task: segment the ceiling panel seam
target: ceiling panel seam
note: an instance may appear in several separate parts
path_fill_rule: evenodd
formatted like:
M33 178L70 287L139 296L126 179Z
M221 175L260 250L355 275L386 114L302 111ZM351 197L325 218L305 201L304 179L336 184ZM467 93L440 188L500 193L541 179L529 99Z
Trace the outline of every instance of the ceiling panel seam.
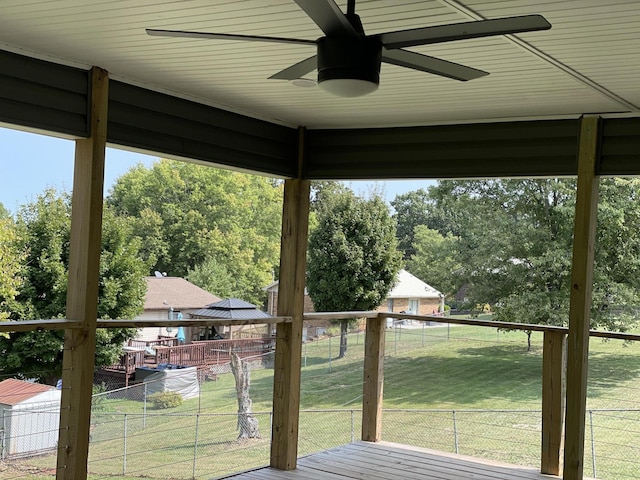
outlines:
M507 40L539 58L547 63L569 75L576 80L625 108L630 112L636 112L640 111L640 107L631 102L596 82L592 79L553 57L536 47L514 35L503 35ZM472 20L484 20L488 19L476 11L468 7L457 0L437 0L442 4L447 6L453 9Z

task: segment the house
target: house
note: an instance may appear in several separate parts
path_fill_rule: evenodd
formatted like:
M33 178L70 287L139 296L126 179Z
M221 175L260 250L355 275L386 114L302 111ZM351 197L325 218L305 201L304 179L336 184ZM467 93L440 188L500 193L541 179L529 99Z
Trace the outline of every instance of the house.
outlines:
M375 310L379 311L401 312L421 315L429 315L438 313L444 310L444 295L436 289L421 280L402 268L398 274L396 284L387 297ZM263 289L267 292L267 312L275 316L277 308L279 281L275 281ZM327 320L307 320L303 323L307 331L302 334L309 337L321 335L330 324ZM315 312L313 303L305 287L304 308L304 313Z
M199 309L208 304L220 301L220 298L212 294L180 277L154 276L145 277L147 288L144 303L144 311L134 320L158 320L175 319L180 314L187 318L189 313ZM175 337L177 333L177 329L170 327L148 327L140 329L136 339L144 341L156 340L160 337L168 336ZM185 338L189 341L198 333L195 328L185 328Z
M28 456L49 452L57 447L60 410L61 390L51 386L11 378L0 382L0 412L2 420L3 439L1 459L12 457Z

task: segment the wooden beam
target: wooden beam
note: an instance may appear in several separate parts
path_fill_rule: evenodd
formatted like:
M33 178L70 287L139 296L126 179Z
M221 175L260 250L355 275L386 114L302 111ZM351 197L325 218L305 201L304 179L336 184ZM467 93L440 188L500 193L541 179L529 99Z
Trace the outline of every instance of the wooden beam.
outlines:
M122 319L110 320L97 320L97 328L143 328L160 326L165 327L169 326L173 327L208 326L233 326L256 325L274 324L283 323L292 323L292 317L270 317L268 318L250 318L238 320L228 319L214 319L198 318L166 320L149 319L129 320Z
M567 386L564 463L563 478L567 480L583 480L585 422L588 366L589 336L594 254L598 196L598 178L595 174L596 159L598 154L598 127L599 119L595 117L583 117L581 123L578 157L578 176L576 198L570 302L568 342L567 375Z
M366 325L363 392L362 429L362 440L372 442L381 441L383 396L385 336L386 316L379 315L376 319L368 319Z
M90 137L76 141L69 264L67 306L66 319L83 323L82 329L66 329L63 356L62 391L56 479L85 480L87 476L87 464L90 424L96 331L101 233L108 95L108 72L95 66L91 71L91 94Z
M544 333L543 348L542 401L542 435L541 474L559 475L560 469L560 454L561 450L564 418L565 382L565 364L563 360L566 335L555 331L548 331Z
M309 209L310 182L302 179L285 180L282 227L278 303L277 316L289 316L293 319L292 323L281 323L277 325L274 373L273 417L270 466L282 470L291 470L296 468L297 461L301 363L305 280ZM304 141L305 131L300 129L300 164L303 162Z

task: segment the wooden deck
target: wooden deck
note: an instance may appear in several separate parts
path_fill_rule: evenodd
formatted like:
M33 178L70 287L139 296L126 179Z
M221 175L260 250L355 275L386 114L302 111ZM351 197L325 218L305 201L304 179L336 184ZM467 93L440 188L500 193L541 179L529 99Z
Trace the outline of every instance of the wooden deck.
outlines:
M307 456L298 460L298 468L293 471L283 471L266 467L222 478L236 480L347 480L351 479L368 480L540 480L560 479L560 477L542 474L535 468L523 467L469 457L387 442L358 442Z

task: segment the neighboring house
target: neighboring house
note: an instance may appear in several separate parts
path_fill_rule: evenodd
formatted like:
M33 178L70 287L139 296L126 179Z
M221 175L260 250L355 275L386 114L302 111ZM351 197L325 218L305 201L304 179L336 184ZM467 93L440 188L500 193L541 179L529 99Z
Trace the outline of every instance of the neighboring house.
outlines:
M145 278L147 286L143 313L134 319L139 320L153 320L175 318L181 313L186 320L188 313L198 310L209 304L220 301L220 298L210 293L180 277L151 276ZM140 330L137 339L146 341L155 340L160 336L176 336L178 328L149 327ZM195 333L190 333L190 329L185 329L187 343Z
M6 379L0 383L0 410L2 418L3 441L2 446L2 460L9 457L28 456L51 451L56 448L58 439L61 391L55 387L14 379Z
M438 313L444 310L444 295L434 288L405 270L403 268L398 274L397 283L388 296L384 303L377 308L378 311L403 312L410 314L423 315L430 315Z
M388 296L376 310L381 311L403 312L421 315L428 315L441 312L444 308L444 295L437 290L403 269L398 274L396 284ZM264 288L268 295L267 302L267 312L276 317L279 281L276 281ZM304 321L307 336L320 335L329 325L329 321ZM312 301L305 287L304 313L315 312Z

